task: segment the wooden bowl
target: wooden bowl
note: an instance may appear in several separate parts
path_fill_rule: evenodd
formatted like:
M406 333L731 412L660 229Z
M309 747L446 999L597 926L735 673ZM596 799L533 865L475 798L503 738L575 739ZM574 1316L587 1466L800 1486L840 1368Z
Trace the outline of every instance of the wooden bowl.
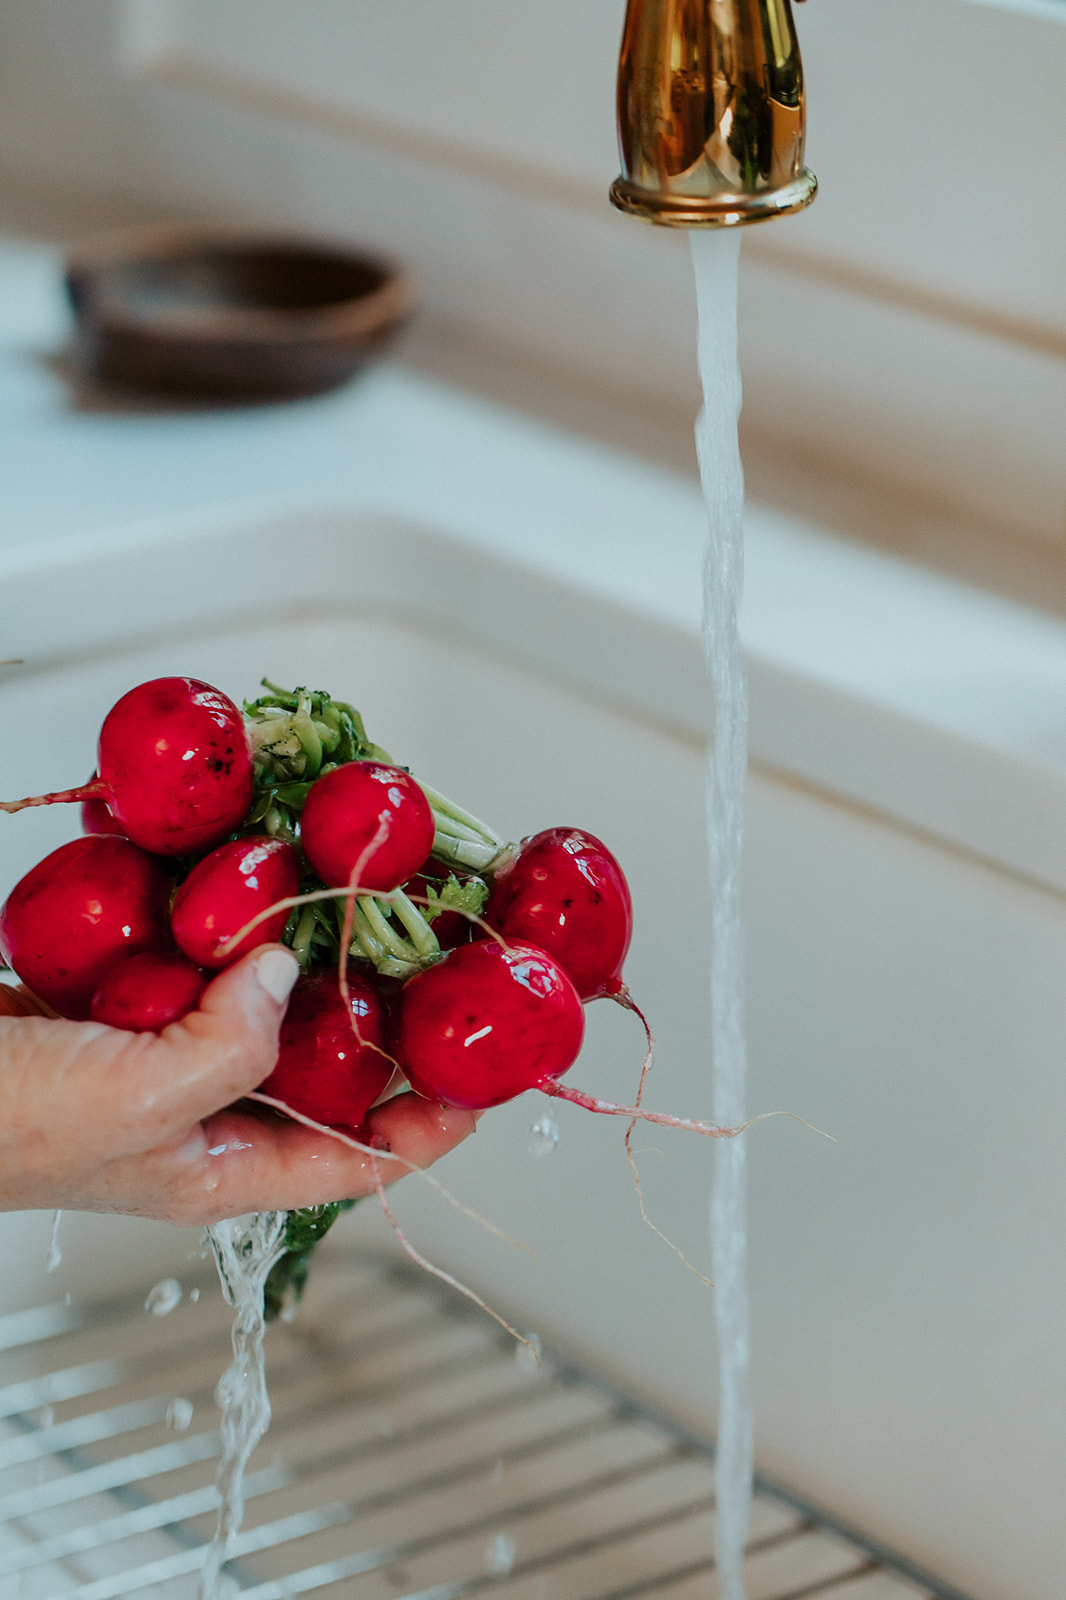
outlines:
M413 297L410 277L390 260L320 240L187 225L142 228L106 236L74 249L66 263L66 286L76 318L78 353L86 371L96 380L155 391L179 391L189 395L251 399L303 395L327 390L347 380L369 361L379 356L411 312Z

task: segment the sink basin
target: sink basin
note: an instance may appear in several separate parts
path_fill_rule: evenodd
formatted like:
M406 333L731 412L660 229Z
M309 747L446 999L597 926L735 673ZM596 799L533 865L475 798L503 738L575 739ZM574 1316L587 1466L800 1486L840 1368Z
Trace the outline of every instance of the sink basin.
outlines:
M0 680L0 708L11 749L4 785L21 793L68 786L93 770L96 732L109 706L133 684L167 673L200 676L238 698L255 696L260 677L321 687L360 706L370 732L402 760L515 839L552 824L579 824L608 839L628 862L648 930L668 916L669 878L660 878L664 847L646 848L663 794L684 792L670 852L691 860L701 855L699 735L680 726L688 690L693 714L700 714L701 663L690 638L612 606L581 603L571 590L444 536L372 514L321 514L300 521L180 532L122 548L100 547L7 580L15 631L7 648L25 659ZM179 1267L195 1238L178 1230L123 1219L70 1216L61 1225L62 1287L80 1293L121 1292ZM596 1007L580 1082L623 1098L635 1090L643 1049L639 1026L612 1006ZM0 833L0 885L5 890L49 850L80 831L77 808L57 805L4 818ZM56 1290L43 1275L49 1218L39 1215L0 1218L6 1254L18 1267L0 1283L0 1311L38 1302ZM678 1055L697 1060L698 1012L663 997L663 1047L679 1034ZM591 1134L607 1156L632 1222L635 1207L617 1123ZM639 933L629 968L645 993L665 980L655 939ZM506 1148L541 1112L527 1101L497 1119L512 1126L496 1159L506 1168ZM630 772L633 716L653 755L641 780ZM483 1165L492 1136L478 1139L477 1159L453 1157L455 1169ZM528 1162L535 1190L543 1186L553 1165ZM663 730L652 726L658 694ZM609 1214L606 1194L593 1209Z
M936 656L948 637L1009 634L1049 703L1059 635L937 588L908 571L894 599L890 578L861 552L839 558L867 582L868 613L834 590L811 623L798 550L753 540L752 749L746 864L752 1112L791 1111L835 1135L836 1144L782 1116L750 1130L753 1345L760 1460L780 1476L976 1594L984 1571L1024 1564L1025 1551L1053 1551L1061 1518L1066 1392L1057 1355L1066 1301L1055 1245L1066 1222L1056 1130L1063 1115L1066 931L1061 904L1061 766L1003 757L989 743L919 713L937 694L975 681ZM373 738L513 839L551 824L587 826L617 851L633 886L637 928L625 975L656 1030L657 1060L645 1097L653 1108L696 1117L709 1114L706 852L703 839L703 764L709 709L692 608L643 605L621 585L593 587L560 548L557 577L506 521L506 552L440 527L363 508L156 525L9 558L2 572L3 656L25 659L0 679L5 793L39 792L86 778L101 717L125 688L160 673L198 674L238 697L254 693L260 676L327 688L360 705ZM531 1094L491 1113L439 1170L451 1192L535 1255L481 1229L413 1179L393 1191L401 1223L418 1248L532 1329L645 1400L709 1433L714 1421L711 1293L642 1223L619 1121L560 1106L558 1148L539 1160L528 1146L544 1102ZM161 1276L188 1276L196 1233L117 1217L64 1217L59 1272L45 1275L50 1215L0 1217L0 1313L49 1300L143 1293ZM706 1271L710 1141L657 1129L634 1136L646 1205L653 1222ZM587 1045L569 1077L595 1096L632 1097L644 1042L635 1018L602 1001L589 1008ZM78 828L69 807L0 818L0 888ZM342 1220L331 1239L334 1257L399 1248L369 1203ZM874 654L884 676L843 689L830 670L802 670L804 649L849 661ZM911 633L879 623L874 601L888 595L887 617L916 619ZM1024 1479L1025 1513L1002 1521Z

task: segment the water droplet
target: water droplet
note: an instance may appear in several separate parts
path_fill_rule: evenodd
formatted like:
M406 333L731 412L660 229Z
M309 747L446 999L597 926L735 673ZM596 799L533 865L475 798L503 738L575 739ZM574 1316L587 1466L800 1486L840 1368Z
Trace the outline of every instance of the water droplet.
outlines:
M57 1270L62 1261L62 1253L58 1244L58 1233L63 1210L58 1209L54 1212L45 1264L45 1272L50 1274Z
M165 1316L175 1309L181 1300L183 1291L180 1282L173 1278L165 1278L154 1285L147 1295L144 1305L145 1310L156 1316Z
M495 1536L488 1544L485 1555L485 1571L492 1575L505 1576L510 1573L514 1565L516 1552L514 1541L505 1532Z
M181 1397L174 1397L168 1405L165 1417L166 1426L178 1432L186 1431L191 1423L194 1412L194 1406L188 1399Z
M190 1302L195 1303L199 1301L201 1291L199 1287L195 1287L189 1293L189 1297Z
M220 1410L224 1411L238 1403L244 1390L247 1377L247 1370L230 1367L218 1380L213 1391L215 1402Z
M530 1369L539 1365L542 1350L540 1338L536 1333L529 1333L525 1335L526 1343L517 1343L515 1350L515 1364L522 1369Z
M552 1154L557 1146L559 1138L559 1126L550 1110L545 1110L530 1127L527 1144L528 1152L536 1158L543 1158Z

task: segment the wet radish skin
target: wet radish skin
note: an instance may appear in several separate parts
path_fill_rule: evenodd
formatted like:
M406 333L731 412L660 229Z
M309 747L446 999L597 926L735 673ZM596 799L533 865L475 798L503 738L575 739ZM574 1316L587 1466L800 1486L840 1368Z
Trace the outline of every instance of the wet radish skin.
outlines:
M423 791L407 771L375 761L357 761L344 764L323 775L313 784L301 813L301 844L312 868L327 886L346 888L353 872L383 824L387 832L360 867L360 886L368 892L388 892L405 882L422 865L433 844L435 829L432 811Z
M489 925L506 940L523 939L549 952L566 971L583 1001L620 990L622 968L631 940L633 923L632 904L627 882L618 861L599 838L574 828L552 828L524 840L515 859L497 877L484 915Z
M90 1020L132 1032L158 1032L196 1009L211 975L177 952L149 952L124 958L109 972L95 991L90 1007Z
M454 950L440 962L408 979L402 993L394 1042L396 1057L414 1089L427 1098L456 1108L481 1109L502 1103L565 1072L577 1057L583 1040L584 1016L580 999L568 976L550 956L530 944L513 943L506 948L488 938Z
M223 843L197 863L176 892L170 919L176 945L193 962L218 971L260 944L279 941L290 914L286 907L255 927L231 950L226 944L259 913L299 892L300 864L297 849L284 841L263 835Z
M77 1020L88 1019L92 995L109 970L125 956L171 947L168 913L171 879L164 863L121 836L103 834L84 836L60 847L42 860L17 884L0 910L0 951L23 983L61 1015Z
M270 1076L259 1086L261 1091L281 1100L312 1119L332 1126L359 1127L393 1075L392 1061L382 1052L385 1027L385 1005L373 983L353 966L347 970L351 1010L346 1010L340 991L337 969L332 967L310 970L297 981L281 1029L278 1062Z
M113 816L105 800L89 799L81 803L81 820L82 832L87 835L94 834L111 834L122 835L123 831ZM98 775L94 772L90 780L90 784L98 782Z
M119 700L105 718L99 738L97 768L107 804L121 829L136 843L158 855L196 854L215 846L240 824L250 806L253 783L252 753L241 711L225 694L198 679L179 677L153 680L134 688Z

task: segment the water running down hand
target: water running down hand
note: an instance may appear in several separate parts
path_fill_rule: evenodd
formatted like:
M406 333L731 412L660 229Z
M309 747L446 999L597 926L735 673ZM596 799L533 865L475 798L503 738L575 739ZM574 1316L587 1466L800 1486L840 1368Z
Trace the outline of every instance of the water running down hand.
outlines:
M194 1227L257 1210L288 1210L374 1192L372 1158L261 1107L237 1103L268 1076L277 1058L278 1032L298 969L291 952L280 946L264 946L222 973L205 991L198 1009L156 1035L51 1017L27 990L0 984L0 1210L59 1208L132 1214ZM367 1131L408 1163L428 1167L474 1130L474 1114L440 1107L412 1093L402 1093L370 1112ZM379 1164L401 1171L397 1162Z

